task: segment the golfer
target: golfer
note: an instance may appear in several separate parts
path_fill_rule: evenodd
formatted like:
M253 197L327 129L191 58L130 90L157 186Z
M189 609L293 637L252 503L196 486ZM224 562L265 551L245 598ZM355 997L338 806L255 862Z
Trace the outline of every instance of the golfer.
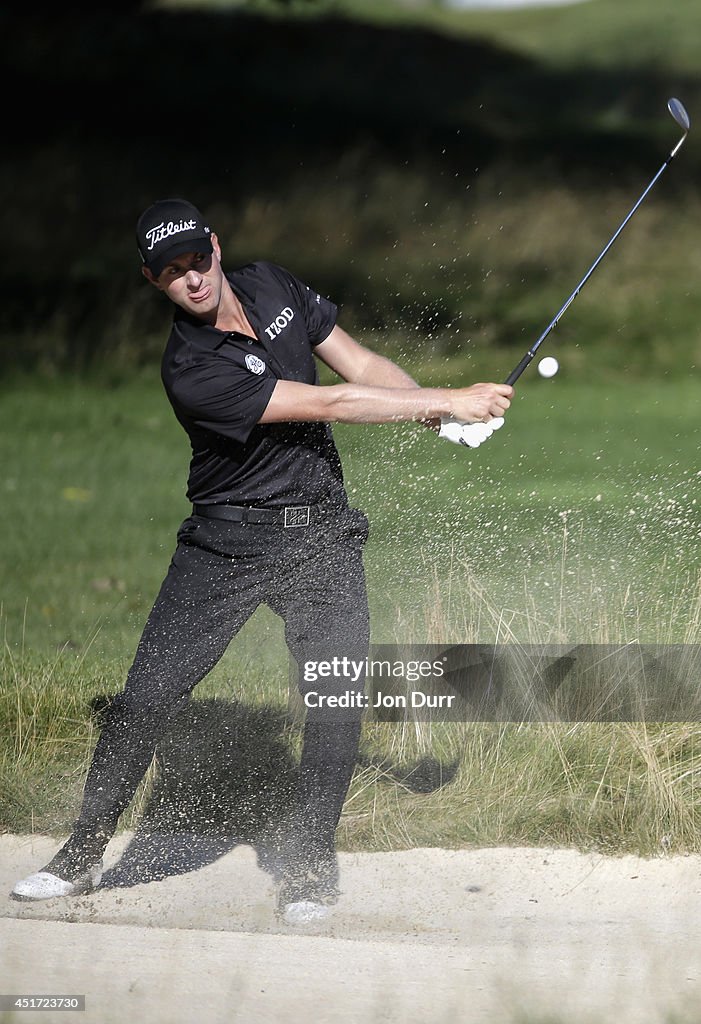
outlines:
M69 839L44 869L15 884L13 897L36 900L87 892L101 882L103 853L151 761L158 741L200 680L217 664L231 640L263 602L284 619L286 641L298 666L309 660L365 659L369 641L368 607L361 551L368 533L366 516L349 506L330 423L420 422L434 429L501 418L510 405L512 387L487 382L464 388L421 389L399 366L359 344L337 324L334 304L279 266L259 261L225 274L219 241L198 209L181 199L157 201L137 221L137 242L146 279L174 303L174 319L162 362L162 380L176 416L190 438L192 453L187 493L193 512L180 526L175 553L140 640L124 689L109 706L86 781L81 812ZM323 918L339 895L335 832L356 761L361 710L340 713L306 712L296 800L283 829L275 832L279 860L277 913L291 924ZM315 360L324 362L344 383L320 386ZM347 681L328 679L328 690L348 689Z

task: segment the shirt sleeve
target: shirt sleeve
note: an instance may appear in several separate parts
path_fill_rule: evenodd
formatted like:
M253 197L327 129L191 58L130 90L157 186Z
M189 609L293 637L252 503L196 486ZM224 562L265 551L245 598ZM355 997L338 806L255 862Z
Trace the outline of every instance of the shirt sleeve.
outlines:
M262 415L272 395L277 379L266 367L260 372L255 372L224 359L193 365L180 371L170 387L173 403L197 427L231 438L244 444Z
M283 267L270 265L270 269L280 277L285 288L290 293L291 301L302 316L305 322L309 339L312 346L316 346L325 340L333 329L336 323L338 312L337 306L330 300L297 278Z

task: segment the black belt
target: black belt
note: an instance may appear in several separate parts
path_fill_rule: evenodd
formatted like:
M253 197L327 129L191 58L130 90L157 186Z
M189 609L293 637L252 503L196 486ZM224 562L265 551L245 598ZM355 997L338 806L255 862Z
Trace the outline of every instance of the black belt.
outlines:
M194 516L244 523L264 523L280 525L286 528L310 526L313 518L312 514L319 506L289 506L278 509L259 508L221 504L197 504L192 506Z

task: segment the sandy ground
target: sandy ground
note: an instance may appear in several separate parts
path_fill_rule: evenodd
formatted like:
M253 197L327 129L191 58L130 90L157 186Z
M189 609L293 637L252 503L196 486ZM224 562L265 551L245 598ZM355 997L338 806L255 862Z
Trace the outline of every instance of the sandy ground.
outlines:
M8 994L85 994L86 1013L24 1012L0 1017L0 1022L17 1021L170 1024L225 1022L403 1022L588 1022L635 1024L701 1020L701 858L694 856L639 860L548 849L415 850L395 853L341 855L343 896L331 920L303 932L279 924L274 915L273 886L249 847L237 846L219 856L205 850L204 866L190 870L176 849L143 850L134 858L134 837L124 834L110 844L105 887L89 896L31 904L2 899L0 923L0 992ZM15 879L39 868L58 847L46 836L0 838L0 889L8 893ZM149 858L155 881L146 881Z

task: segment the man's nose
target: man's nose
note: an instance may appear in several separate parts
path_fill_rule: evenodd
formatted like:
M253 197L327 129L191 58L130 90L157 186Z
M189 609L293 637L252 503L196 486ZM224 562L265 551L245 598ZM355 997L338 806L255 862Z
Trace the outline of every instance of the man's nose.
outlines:
M186 275L186 281L188 285L193 288L198 288L202 280L202 276L197 270L189 269Z

